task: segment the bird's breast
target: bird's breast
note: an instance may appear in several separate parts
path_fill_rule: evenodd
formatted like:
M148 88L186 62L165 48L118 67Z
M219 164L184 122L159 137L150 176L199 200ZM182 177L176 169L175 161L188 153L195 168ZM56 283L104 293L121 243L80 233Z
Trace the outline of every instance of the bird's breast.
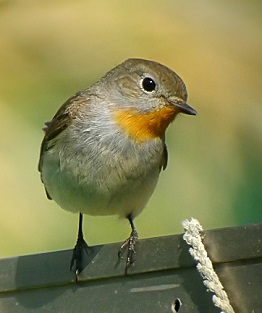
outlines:
M132 140L120 131L99 129L96 127L87 132L83 132L81 136L72 135L73 129L69 130L62 145L56 144L52 149L48 151L44 159L44 163L43 180L49 194L61 207L71 211L79 210L84 213L97 215L116 214L122 216L126 216L131 213L137 215L145 205L155 188L159 174L159 168L161 161L163 150L163 143L161 139L157 138L142 142L137 142Z

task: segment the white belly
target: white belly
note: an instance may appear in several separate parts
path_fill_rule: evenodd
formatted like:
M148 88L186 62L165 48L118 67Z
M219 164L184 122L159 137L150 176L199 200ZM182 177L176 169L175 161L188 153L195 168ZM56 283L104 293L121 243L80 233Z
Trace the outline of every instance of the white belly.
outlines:
M45 186L51 198L59 204L63 209L75 212L79 212L92 215L118 215L124 218L130 214L134 216L139 214L145 206L156 186L159 175L159 166L162 155L162 142L158 141L152 143L152 147L146 146L140 151L135 152L131 149L129 153L114 153L109 149L99 153L94 156L94 149L87 151L81 150L81 154L70 153L71 150L62 149L57 145L46 152L43 160L42 177Z

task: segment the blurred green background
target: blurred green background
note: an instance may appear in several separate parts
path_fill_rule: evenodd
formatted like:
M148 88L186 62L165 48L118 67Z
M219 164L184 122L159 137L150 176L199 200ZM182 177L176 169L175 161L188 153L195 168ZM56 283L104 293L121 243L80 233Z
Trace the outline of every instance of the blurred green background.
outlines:
M0 105L1 109L0 138L0 257L71 248L75 244L78 216L62 210L55 203L47 200L37 169L40 145L43 135L42 128L45 121L50 120L61 104L77 91L86 87L97 80L106 72L129 57L138 57L155 60L175 70L184 80L188 89L189 103L198 110L198 117L180 116L168 130L167 137L169 152L169 162L167 170L161 174L158 187L143 213L135 220L140 238L164 235L182 232L181 220L193 216L198 218L205 229L210 228L261 222L262 218L262 93L262 35L261 1L218 0L114 1L29 0L17 1L0 1ZM115 217L92 217L86 216L84 229L88 244L99 244L124 240L130 233L129 225Z

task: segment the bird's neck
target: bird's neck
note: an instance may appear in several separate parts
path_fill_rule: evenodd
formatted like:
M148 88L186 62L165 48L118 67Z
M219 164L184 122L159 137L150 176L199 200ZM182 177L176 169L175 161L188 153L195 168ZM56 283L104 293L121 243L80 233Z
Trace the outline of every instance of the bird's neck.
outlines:
M173 107L164 106L164 107L155 110L148 113L139 113L133 109L119 109L114 112L114 119L116 124L123 129L126 134L136 141L141 142L155 138L159 137L162 138L168 126L174 119L179 112Z

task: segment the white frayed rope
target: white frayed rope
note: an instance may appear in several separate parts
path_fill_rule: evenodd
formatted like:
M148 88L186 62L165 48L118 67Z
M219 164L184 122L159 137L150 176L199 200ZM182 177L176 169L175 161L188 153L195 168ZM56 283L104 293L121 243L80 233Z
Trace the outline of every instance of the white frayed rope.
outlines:
M235 313L230 303L227 295L218 277L213 268L212 262L207 255L207 253L201 239L201 233L203 229L198 220L193 218L192 217L190 221L186 220L182 222L185 232L183 238L190 247L189 251L192 256L197 262L197 269L202 276L204 285L214 294L212 298L214 305L222 310L221 313Z

